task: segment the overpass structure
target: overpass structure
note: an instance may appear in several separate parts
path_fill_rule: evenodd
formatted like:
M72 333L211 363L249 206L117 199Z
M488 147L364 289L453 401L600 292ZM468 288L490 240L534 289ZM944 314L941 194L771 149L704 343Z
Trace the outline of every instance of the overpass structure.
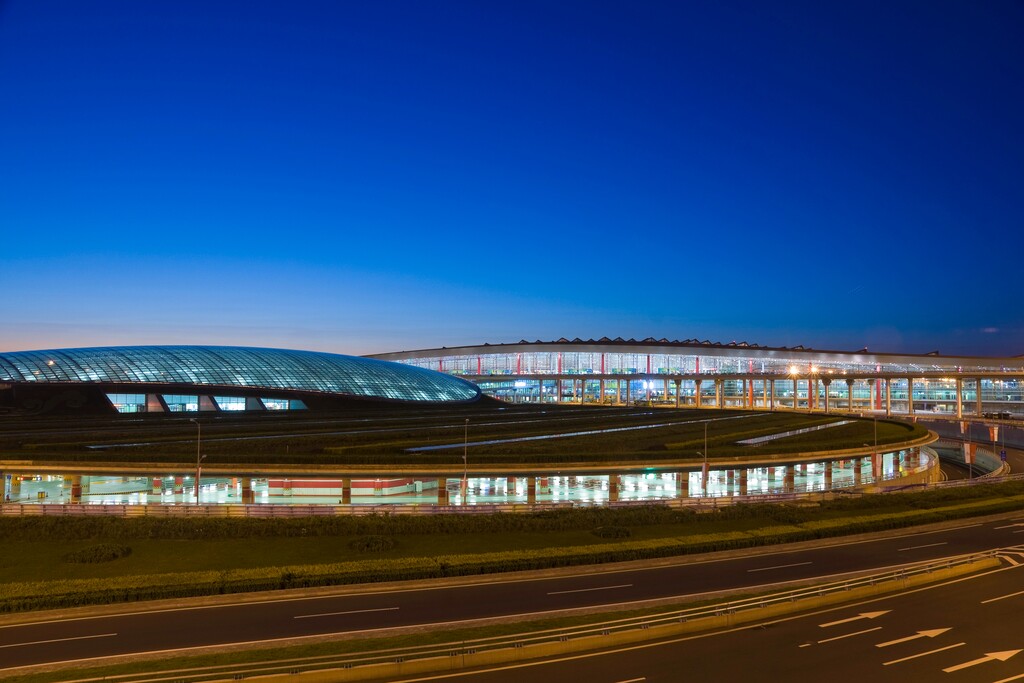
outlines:
M927 354L894 354L832 351L752 345L745 342L725 344L694 340L672 341L665 339L628 340L603 338L599 340L566 340L458 347L380 354L373 357L460 376L477 384L484 393L513 402L568 402L631 405L641 401L678 407L863 412L897 415L938 414L953 418L1024 418L1024 357L974 357Z

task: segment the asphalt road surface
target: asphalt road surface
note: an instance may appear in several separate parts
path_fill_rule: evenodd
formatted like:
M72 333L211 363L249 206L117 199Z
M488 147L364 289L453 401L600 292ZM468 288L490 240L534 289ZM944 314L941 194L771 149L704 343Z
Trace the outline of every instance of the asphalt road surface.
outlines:
M542 616L558 610L699 594L731 588L764 588L799 579L826 578L845 572L874 569L1024 543L1024 513L1005 520L970 523L951 529L924 532L911 530L893 537L798 550L780 550L743 557L672 563L652 568L624 569L609 565L601 572L584 571L555 578L532 578L510 575L489 577L486 582L444 586L424 582L403 584L400 589L359 592L322 597L270 599L255 603L158 610L141 605L132 613L0 626L0 679L5 669L32 664L85 660L108 656L194 648L235 643L264 642L287 638L358 632L368 634L378 629L521 615Z
M679 638L525 664L507 666L466 674L411 677L393 683L459 681L465 683L517 683L527 679L534 683L580 680L590 683L649 683L689 681L765 681L851 683L892 683L946 681L950 683L1007 683L1024 680L1024 563L910 592L730 631Z

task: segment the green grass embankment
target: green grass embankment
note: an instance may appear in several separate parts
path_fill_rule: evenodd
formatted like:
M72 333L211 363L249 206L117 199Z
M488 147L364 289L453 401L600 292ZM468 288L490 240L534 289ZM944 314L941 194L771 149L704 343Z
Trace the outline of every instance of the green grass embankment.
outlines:
M470 442L496 441L505 442L471 447L474 465L508 465L677 461L697 457L697 450L703 450L706 424L708 449L717 458L743 458L861 447L864 443L874 443L876 426L870 419L771 441L758 446L740 446L735 441L835 422L842 417L804 414L701 410L578 408L564 407L538 411L516 411L473 416L468 434ZM203 446L209 462L218 466L274 464L279 465L447 466L460 464L465 425L461 418L431 414L421 419L390 419L371 425L361 420L273 422L243 421L212 422L203 428ZM123 432L75 430L71 434L37 431L0 440L7 457L38 462L131 464L136 463L191 463L194 459L194 424L142 424ZM911 441L926 436L927 430L917 424L877 421L877 441L881 445ZM411 448L455 444L448 450L412 452ZM563 435L524 441L518 439ZM89 445L112 446L90 450Z

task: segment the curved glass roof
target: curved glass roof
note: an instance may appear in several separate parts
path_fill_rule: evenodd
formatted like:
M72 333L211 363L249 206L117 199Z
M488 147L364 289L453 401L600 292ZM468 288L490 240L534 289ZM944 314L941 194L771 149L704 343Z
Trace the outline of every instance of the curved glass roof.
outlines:
M410 401L462 401L478 398L480 389L469 382L431 370L379 360L318 352L258 348L203 346L131 346L29 351L0 353L0 381L49 383L60 382L193 384L308 391Z

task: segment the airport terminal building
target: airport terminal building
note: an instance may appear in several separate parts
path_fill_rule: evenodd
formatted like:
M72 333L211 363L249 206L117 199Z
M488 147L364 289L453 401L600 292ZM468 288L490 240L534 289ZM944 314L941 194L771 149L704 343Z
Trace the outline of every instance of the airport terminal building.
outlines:
M309 351L219 346L139 346L49 350L0 353L0 410L7 412L90 412L157 413L334 409L383 402L440 404L478 401L483 393L508 402L539 403L569 402L620 405L646 404L687 407L845 411L911 415L922 413L961 417L1017 419L1024 416L1024 357L978 357L831 351L690 340L602 338L491 344L398 352L359 357Z
M484 393L512 402L578 402L631 405L639 401L690 407L736 407L756 409L853 410L906 414L928 412L959 416L1024 417L1024 357L1001 358L944 356L939 354L894 354L816 350L802 347L768 347L742 342L722 343L695 340L633 339L562 339L550 342L539 341L442 348L373 355L377 358L462 377L476 383Z

